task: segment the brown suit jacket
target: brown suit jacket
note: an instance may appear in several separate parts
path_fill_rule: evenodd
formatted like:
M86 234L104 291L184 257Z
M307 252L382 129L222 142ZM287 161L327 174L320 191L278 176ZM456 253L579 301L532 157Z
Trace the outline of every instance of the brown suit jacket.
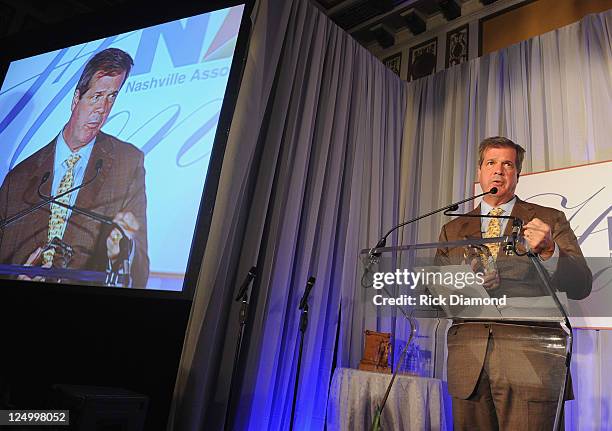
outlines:
M147 231L144 156L139 149L101 131L97 136L84 176L84 181L94 176L96 160L103 160L102 169L93 183L79 190L75 205L113 218L119 211L132 211L140 226L134 240L134 253L131 268L134 287L146 287L149 271L149 261L147 253ZM7 174L0 189L0 219L6 219L40 202L37 189L44 174L53 170L56 139L20 163ZM62 240L73 247L75 253L68 268L98 271L105 271L107 267L106 240L112 228L73 211L67 224ZM0 263L24 264L30 254L38 247L47 243L48 222L51 207L47 205L4 229L0 234ZM51 176L40 189L43 194L50 195L53 180Z
M526 223L537 217L551 226L553 239L559 248L560 257L558 266L552 278L553 288L567 292L569 298L582 299L590 294L592 282L592 274L586 263L574 234L563 212L550 208L522 201L518 197L511 215L520 218ZM449 392L455 397L465 399L473 392L485 360L489 331L485 325L471 325L462 329L454 327L449 331L448 338L449 355L448 374ZM527 257L510 256L500 253L496 261L500 279L500 288L490 294L497 297L506 294L513 296L541 296L547 293L537 287L539 283L528 282L537 276L535 269ZM482 237L480 218L472 217L459 217L444 225L439 236L440 242ZM454 248L452 249L438 249L436 255L436 265L461 264L464 259L464 248ZM537 360L534 356L527 366L537 370L544 370L551 367L543 355ZM510 222L506 224L505 235L510 235L512 227ZM537 394L547 393L545 387L534 388ZM480 214L480 205L469 213ZM534 329L534 339L538 337ZM528 344L521 340L522 346Z

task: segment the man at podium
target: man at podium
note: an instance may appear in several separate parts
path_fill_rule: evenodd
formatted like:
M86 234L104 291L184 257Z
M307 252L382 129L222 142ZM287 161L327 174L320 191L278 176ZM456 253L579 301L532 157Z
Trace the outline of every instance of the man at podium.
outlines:
M513 430L528 429L549 430L553 428L557 404L565 373L560 372L563 361L554 366L546 360L548 356L537 351L542 347L541 340L564 340L565 335L557 323L515 321L496 322L458 319L454 321L448 333L448 387L452 398L455 430ZM515 194L525 152L523 148L505 137L490 137L480 142L479 151L478 180L484 192L497 187L497 193L486 195L481 204L469 214L489 217L459 217L444 225L440 234L440 241L444 242L472 238L491 238L511 234L512 224L506 219L494 217L511 215L524 221L522 233L529 249L537 254L543 266L551 277L553 287L566 292L570 299L584 299L591 291L592 276L573 232L562 211L521 201ZM503 268L515 271L531 266L522 264L528 257L506 256L498 244L489 244L490 260L497 262L499 257L505 264L488 268L480 258L465 258L469 255L463 247L437 250L436 265L454 265L469 263L475 271L484 271L484 287L493 297L496 291L514 288L505 286ZM543 291L523 286L519 296L540 296ZM566 390L566 399L572 399L571 380ZM557 344L560 354L564 354L564 342Z
M0 263L31 266L60 267L103 272L110 270L120 274L127 266L134 286L145 287L148 277L147 232L144 157L143 152L132 145L100 131L111 111L118 94L129 74L133 63L131 56L118 48L108 48L97 53L86 64L74 92L69 120L51 142L17 165L7 174L0 188L0 222L17 215L18 220L0 231ZM54 202L30 213L29 209L37 205L46 196L57 196ZM78 210L84 210L112 221L116 225L110 225Z

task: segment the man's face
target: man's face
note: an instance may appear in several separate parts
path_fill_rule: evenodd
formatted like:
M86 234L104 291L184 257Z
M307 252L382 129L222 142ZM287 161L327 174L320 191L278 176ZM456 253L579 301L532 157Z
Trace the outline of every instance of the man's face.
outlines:
M87 144L96 136L108 117L124 79L125 73L114 76L101 76L101 72L96 72L92 78L89 88L82 96L77 89L74 96L71 107L72 114L65 131L65 137L68 144L73 150L75 150Z
M514 195L518 179L518 173L516 165L516 150L513 148L489 148L485 151L482 163L478 170L478 178L483 191L487 191L495 186L498 190L494 198L500 204L509 201Z

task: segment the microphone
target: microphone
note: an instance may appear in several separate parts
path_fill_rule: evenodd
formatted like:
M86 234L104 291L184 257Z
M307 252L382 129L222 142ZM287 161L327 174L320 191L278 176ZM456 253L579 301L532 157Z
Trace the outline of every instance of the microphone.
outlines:
M239 292L235 299L235 301L240 301L245 295L249 285L254 280L256 276L256 270L257 272L256 266L252 266L243 282L238 291Z
M459 204L464 202L460 202L454 204L449 208L445 211L457 211L459 207ZM497 187L493 187L489 190L488 194L490 194L495 195L498 191ZM471 199L475 199L483 195L477 195L479 196L475 196ZM488 193L484 193L485 195ZM445 215L447 215L446 212Z
M489 194L495 194L499 191L496 187L492 187L489 191L470 197L438 209L429 212L399 224L391 228L378 242L372 249L371 247L369 254L370 258L376 258L380 256L381 252L375 252L375 250L386 246L386 238L393 232L399 228L417 221L440 212L444 211L446 216L448 211L456 211L459 207L459 205Z
M507 255L515 254L521 256L525 255L518 252L516 248L519 233L522 229L523 224L523 220L519 218L515 217L513 220L512 230L511 237L511 242L505 245L505 251Z
M0 223L0 229L3 229L38 209L48 204L51 200L50 199L45 201L41 202L14 215L10 217L8 217ZM46 172L42 177L38 187L38 189L47 181L50 175L50 172Z
M299 328L300 336L298 359L297 364L292 402L290 422L290 431L292 431L293 427L298 388L304 340L304 338L308 323L308 305L307 301L311 290L315 282L315 277L311 276L308 279L304 293L300 301L299 310L301 311L300 316Z
M80 185L70 189L65 192L53 197L48 196L44 197L42 201L6 219L0 223L0 229L3 229L40 208L48 204L54 200L88 185L90 183L96 178L99 172L98 166L102 168L102 162L100 158L96 163L96 173L92 179ZM52 172L46 171L42 176L37 189L39 197L43 196L40 191L40 189L48 180Z
M113 218L104 215L72 205L66 204L57 200L57 197L50 197L46 199L47 203L51 202L52 203L70 210L74 212L85 216L95 220L99 222L116 228L119 230L123 237L129 239L129 238L121 226L113 221ZM42 194L41 197L45 197Z
M455 211L456 209L450 208L444 211L444 215L450 216L467 217L484 218L499 219L503 219L512 220L512 227L511 242L505 243L504 247L504 251L509 255L513 253L520 256L525 255L520 253L516 250L516 243L520 232L524 223L522 219L511 215L506 216L502 215L483 215L479 214L459 213L453 213L450 211ZM497 193L497 188L493 187L490 191L495 190Z
M93 177L87 181L60 194L55 196L46 196L41 193L40 189L49 179L51 175L50 171L45 172L41 178L37 190L38 196L41 197L42 201L6 219L0 223L0 229L3 229L40 208L62 197L88 185L96 179L103 166L103 159L98 159L95 164L95 173Z
M300 301L299 308L299 310L304 310L307 306L307 301L310 293L315 283L316 278L312 276L308 279L304 293Z
M116 227L120 230L123 236L126 236L122 228L114 222L112 218L84 209L58 201L58 199L81 188L85 187L92 183L98 176L103 166L103 159L97 159L95 163L95 173L90 179L78 186L72 188L62 193L55 196L50 196L44 195L41 191L42 185L48 180L50 173L46 172L43 176L37 190L38 196L43 200L44 204L49 203L53 203L60 206L91 218L102 223Z
M50 172L48 171L44 173L38 187L37 192L39 196L44 199L58 199L62 197L75 191L85 187L92 183L97 177L102 169L103 163L103 159L98 159L95 164L95 173L93 177L79 185L72 188L60 194L53 197L49 196L43 195L40 190L42 186L46 183L50 176Z
M515 217L514 217L513 221L512 232L512 237L515 241L522 228L523 224L523 220L519 218Z

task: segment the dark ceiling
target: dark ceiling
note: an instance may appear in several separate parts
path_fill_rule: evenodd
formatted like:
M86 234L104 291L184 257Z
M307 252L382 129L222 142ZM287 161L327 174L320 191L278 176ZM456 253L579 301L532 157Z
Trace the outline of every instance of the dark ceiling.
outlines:
M377 40L382 47L392 46L395 42L395 33L407 29L414 35L425 31L427 20L438 14L442 14L446 20L455 19L461 15L461 5L469 0L311 0L318 8L328 15L331 19L365 45ZM0 37L32 29L43 24L55 24L77 16L134 2L138 0L56 0L50 1L28 0L0 0ZM478 0L483 6L496 0Z
M471 0L313 0L333 21L366 46L376 40L383 49L394 45L397 33L408 29L413 36L431 29L429 21L437 15L444 17L444 22L460 18L462 5ZM478 6L482 7L495 2L497 0L478 0Z
M19 32L30 30L45 24L56 24L73 17L106 9L131 2L128 0L52 0L48 1L34 0L0 0L0 37Z

